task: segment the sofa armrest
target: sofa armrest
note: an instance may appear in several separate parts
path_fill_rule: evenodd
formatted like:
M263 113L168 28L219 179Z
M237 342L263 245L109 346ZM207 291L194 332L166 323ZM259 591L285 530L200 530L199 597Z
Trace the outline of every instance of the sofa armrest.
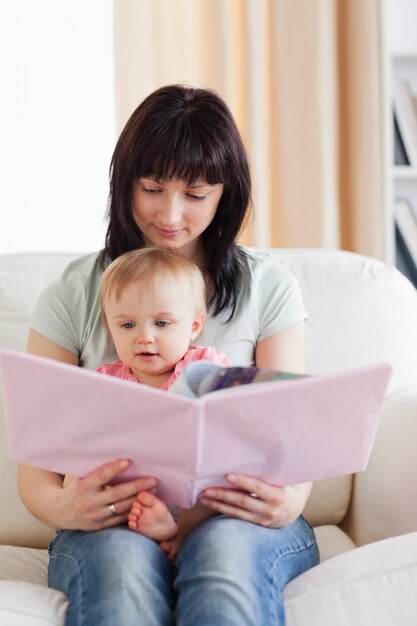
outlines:
M416 622L417 608L417 595L415 591L417 583L417 532L388 539L358 548L332 558L300 575L288 584L284 591L284 599L288 626L309 626L313 625L328 626L414 626Z
M416 452L417 434L417 386L413 386L390 396L385 401L381 420L369 462L366 471L354 475L353 492L350 507L346 517L341 526L358 546L401 534L417 531L417 500L415 496L417 480L417 456Z
M36 584L20 581L0 580L0 623L16 626L30 625L35 626L64 626L65 618L69 602L67 597L60 591Z

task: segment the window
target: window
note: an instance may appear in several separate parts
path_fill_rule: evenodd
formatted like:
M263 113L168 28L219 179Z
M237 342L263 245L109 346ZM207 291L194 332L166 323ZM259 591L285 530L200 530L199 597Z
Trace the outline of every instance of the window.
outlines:
M115 141L115 124L113 82L113 25L112 0L15 0L0 4L0 33L2 92L0 103L0 162L1 170L0 249L2 253L28 250L63 251L91 251L102 247L105 229L103 219L106 207L108 188L108 168Z

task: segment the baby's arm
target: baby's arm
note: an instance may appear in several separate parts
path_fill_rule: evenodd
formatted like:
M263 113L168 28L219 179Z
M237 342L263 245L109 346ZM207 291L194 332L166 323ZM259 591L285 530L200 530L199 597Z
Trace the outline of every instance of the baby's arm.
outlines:
M174 561L181 545L188 535L199 525L211 517L212 517L218 514L202 504L198 503L192 509L183 509L177 521L178 532L174 540L161 542L160 545L161 549L165 552L170 560Z

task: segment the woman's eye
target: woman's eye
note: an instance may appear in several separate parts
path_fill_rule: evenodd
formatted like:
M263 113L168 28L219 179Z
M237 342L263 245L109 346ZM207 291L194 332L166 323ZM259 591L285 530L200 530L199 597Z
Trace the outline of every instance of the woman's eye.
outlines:
M169 326L169 322L162 320L158 320L155 322L155 326L157 326L159 328L165 328L165 327Z
M187 195L190 199L198 201L200 201L204 200L208 197L205 195L199 195L188 193Z
M148 194L155 194L160 192L162 190L153 188L148 188L143 186L143 191Z
M126 322L121 324L121 327L126 329L130 329L134 328L135 324L132 322Z

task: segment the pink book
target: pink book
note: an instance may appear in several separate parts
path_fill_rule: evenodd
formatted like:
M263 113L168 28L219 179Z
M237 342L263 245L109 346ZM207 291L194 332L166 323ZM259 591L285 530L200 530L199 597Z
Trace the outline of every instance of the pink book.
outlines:
M255 372L255 380L248 384L229 383L233 387L210 391L230 376L226 369L206 362L196 362L187 367L173 391L164 391L51 360L8 350L0 350L0 369L10 458L14 461L65 474L86 476L103 464L121 458L130 458L132 463L123 480L143 475L154 476L159 480L158 495L167 502L184 507L192 506L203 488L210 486L228 486L225 474L235 472L255 476L274 484L284 485L317 480L365 470L373 444L391 371L391 365L381 363L328 375L295 377L274 373L275 380L262 381L264 370ZM240 368L240 374L250 372L252 368Z

